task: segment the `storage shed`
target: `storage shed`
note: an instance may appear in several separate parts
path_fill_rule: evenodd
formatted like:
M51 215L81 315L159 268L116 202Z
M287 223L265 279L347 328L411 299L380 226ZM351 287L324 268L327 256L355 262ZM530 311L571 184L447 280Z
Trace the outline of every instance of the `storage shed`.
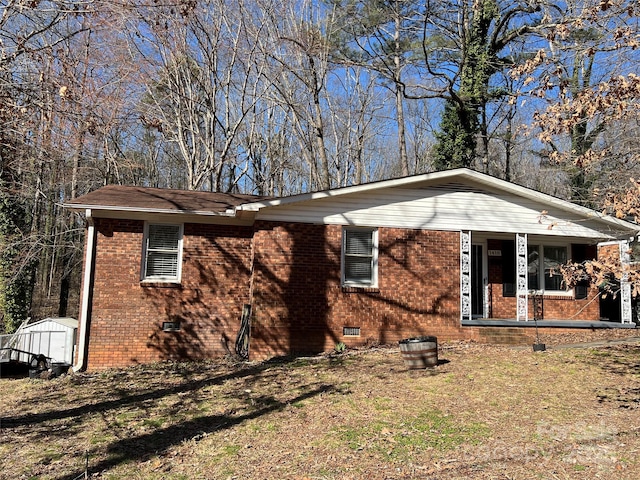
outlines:
M32 354L39 355L41 354L51 359L51 363L64 363L69 365L73 364L74 354L78 324L78 320L71 318L47 318L32 323L23 327L16 333L18 338L15 348Z

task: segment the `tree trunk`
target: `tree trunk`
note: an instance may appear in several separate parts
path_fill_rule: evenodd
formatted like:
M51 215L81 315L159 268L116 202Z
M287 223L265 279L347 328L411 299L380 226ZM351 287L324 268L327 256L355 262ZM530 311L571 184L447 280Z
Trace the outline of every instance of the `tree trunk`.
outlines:
M403 103L403 94L400 85L396 83L396 108L398 132L398 137L400 161L401 170L402 176L409 176L409 171L408 158L406 144L405 121Z
M394 46L395 50L394 61L395 73L394 71L396 109L398 132L398 142L400 159L400 163L402 176L408 176L409 172L408 159L406 145L405 122L404 116L403 97L404 93L402 89L401 78L401 69L399 52L401 51L400 38L400 32L401 28L399 16L397 14L395 19Z

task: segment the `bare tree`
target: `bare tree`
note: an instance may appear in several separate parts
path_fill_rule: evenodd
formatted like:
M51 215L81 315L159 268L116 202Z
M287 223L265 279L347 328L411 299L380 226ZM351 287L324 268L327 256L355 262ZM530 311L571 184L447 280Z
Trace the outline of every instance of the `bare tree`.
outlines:
M93 10L91 2L73 1L49 2L31 2L15 0L5 2L0 18L0 194L2 200L0 210L0 280L2 296L0 300L5 327L9 332L30 315L35 272L38 262L44 263L42 271L49 271L50 262L56 263L51 251L72 251L63 232L68 231L68 224L56 218L57 208L56 203L65 198L65 191L58 186L65 183L61 175L61 159L57 133L60 126L57 107L61 93L56 88L55 81L61 49L87 31L87 26L78 20L78 16L90 16Z
M206 185L213 190L233 190L247 170L247 166L239 165L236 147L241 126L261 96L261 63L256 61L256 48L260 33L249 28L250 17L243 2L207 1L181 4L181 9L174 8L171 4L150 8L139 7L140 21L144 22L147 33L136 32L132 37L144 59L144 69L147 76L147 94L141 106L142 120L147 127L155 128L174 148L184 164L188 189L197 189Z
M418 75L416 54L422 32L422 22L424 15L424 3L411 0L360 0L355 2L347 1L339 2L343 14L340 19L341 34L333 59L341 64L365 66L377 75L382 85L388 88L393 97L399 161L401 175L408 175L410 171L407 150L405 107L406 86L413 81L412 77Z
M308 184L310 188L329 188L333 184L326 144L326 85L329 68L328 58L330 47L328 39L333 22L332 10L325 12L317 3L310 0L299 2L270 3L262 6L262 20L266 27L265 36L261 40L261 49L265 64L270 66L267 78L269 83L270 99L286 112L294 127L302 155L309 169Z
M606 98L605 103L610 103L616 94L609 94L612 79L632 73L636 70L634 64L638 60L635 51L638 44L637 20L633 8L634 2L606 2L584 1L580 2L568 2L562 16L552 28L547 29L546 42L540 45L535 57L520 66L515 72L533 80L530 87L534 96L545 101L534 115L534 125L539 126L539 139L546 144L545 159L551 164L560 165L567 174L573 201L594 207L592 192L602 177L602 162L593 162L590 158L594 156L609 157L605 151L609 147L602 144L602 135L612 120L620 118L619 113L603 104L602 99ZM624 107L625 112L633 111Z

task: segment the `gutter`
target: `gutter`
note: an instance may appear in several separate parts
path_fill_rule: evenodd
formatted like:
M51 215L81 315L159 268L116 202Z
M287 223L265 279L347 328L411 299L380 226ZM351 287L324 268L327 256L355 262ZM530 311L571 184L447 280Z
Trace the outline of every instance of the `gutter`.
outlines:
M68 204L63 204L63 208L79 211L85 209L89 210L92 209L99 211L128 212L151 214L187 214L199 216L216 217L227 217L234 216L234 209L227 209L226 211L222 212L194 210L187 210L155 208L143 208L126 206L108 205L97 205L91 204L87 205L67 203Z
M84 272L83 282L82 301L80 311L79 337L77 361L72 370L76 372L86 369L86 356L89 334L88 330L93 281L94 275L94 267L96 235L96 231L91 209L87 209L85 213L88 224L87 233L87 239L83 270Z

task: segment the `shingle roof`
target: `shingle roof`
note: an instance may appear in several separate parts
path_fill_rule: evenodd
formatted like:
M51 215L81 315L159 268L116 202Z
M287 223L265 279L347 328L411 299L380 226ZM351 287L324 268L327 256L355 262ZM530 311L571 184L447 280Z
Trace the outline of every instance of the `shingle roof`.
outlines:
M142 210L188 212L209 212L222 213L240 204L261 200L267 198L253 195L167 189L113 185L108 185L66 203L66 207L74 209L83 209L90 208L114 210Z

